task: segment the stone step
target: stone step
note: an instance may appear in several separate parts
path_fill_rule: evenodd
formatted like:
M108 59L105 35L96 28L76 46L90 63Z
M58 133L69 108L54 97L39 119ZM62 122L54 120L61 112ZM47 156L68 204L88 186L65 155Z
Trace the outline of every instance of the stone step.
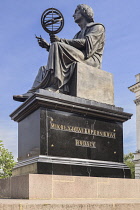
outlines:
M65 200L59 199L61 200L40 200L12 199L0 199L0 210L139 210L140 208L140 200L138 199L95 199L89 200L85 199L75 200L72 199L68 200L67 199Z

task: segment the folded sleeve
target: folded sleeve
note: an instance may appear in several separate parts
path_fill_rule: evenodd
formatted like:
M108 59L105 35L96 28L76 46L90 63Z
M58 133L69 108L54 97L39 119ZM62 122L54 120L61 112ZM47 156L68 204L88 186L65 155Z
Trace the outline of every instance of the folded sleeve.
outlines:
M77 39L73 38L75 39L61 39L60 41L67 44L72 46L78 49L83 50L85 49L86 45L86 39Z
M86 50L85 55L86 53L86 58L88 58L92 56L98 49L103 48L104 41L105 37L104 38L105 34L104 36L105 29L104 26L100 24L101 25L97 24L99 25L96 25L90 29L88 33L86 34L85 41L85 46Z

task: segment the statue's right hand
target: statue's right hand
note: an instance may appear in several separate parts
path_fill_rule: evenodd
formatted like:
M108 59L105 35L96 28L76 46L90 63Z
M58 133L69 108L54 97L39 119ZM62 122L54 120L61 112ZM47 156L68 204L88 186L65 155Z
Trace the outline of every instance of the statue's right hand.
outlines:
M41 38L39 38L38 41L38 43L40 47L48 49L49 45L46 41L45 39Z
M51 45L47 43L46 40L41 37L42 36L39 37L35 35L35 37L37 40L40 47L45 48L48 52L49 50L50 46Z

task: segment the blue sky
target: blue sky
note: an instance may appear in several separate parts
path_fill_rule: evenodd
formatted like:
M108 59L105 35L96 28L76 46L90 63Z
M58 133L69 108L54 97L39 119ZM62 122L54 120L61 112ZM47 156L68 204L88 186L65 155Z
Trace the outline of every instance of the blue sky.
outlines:
M17 157L17 123L11 120L9 116L21 103L13 101L12 95L17 94L21 94L25 92L30 88L40 66L46 65L48 55L46 51L38 46L37 42L34 35L40 35L49 41L49 36L43 29L40 23L40 18L44 10L51 7L54 7L58 9L63 13L65 20L65 25L62 31L57 35L61 38L66 38L70 39L79 31L79 27L74 22L72 15L77 5L83 3L90 5L93 9L95 13L95 22L100 22L104 24L106 28L106 41L102 69L111 73L114 75L115 105L119 107L123 107L125 112L133 113L132 119L124 123L124 152L135 152L136 148L136 140L135 105L133 101L135 98L134 93L129 92L128 87L135 83L135 75L140 73L139 66L140 50L140 1L136 0L87 0L83 1L77 0L66 1L62 0L6 0L1 2L0 25L1 36L0 49L0 56L1 60L0 65L1 76L0 89L0 137L4 142L5 147L14 154L15 158Z

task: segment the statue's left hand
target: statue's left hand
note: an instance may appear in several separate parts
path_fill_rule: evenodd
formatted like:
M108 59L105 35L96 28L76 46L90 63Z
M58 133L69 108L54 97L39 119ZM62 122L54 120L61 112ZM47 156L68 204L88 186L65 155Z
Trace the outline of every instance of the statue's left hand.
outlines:
M55 42L59 42L60 40L60 38L54 34L50 34L50 39L51 43Z

